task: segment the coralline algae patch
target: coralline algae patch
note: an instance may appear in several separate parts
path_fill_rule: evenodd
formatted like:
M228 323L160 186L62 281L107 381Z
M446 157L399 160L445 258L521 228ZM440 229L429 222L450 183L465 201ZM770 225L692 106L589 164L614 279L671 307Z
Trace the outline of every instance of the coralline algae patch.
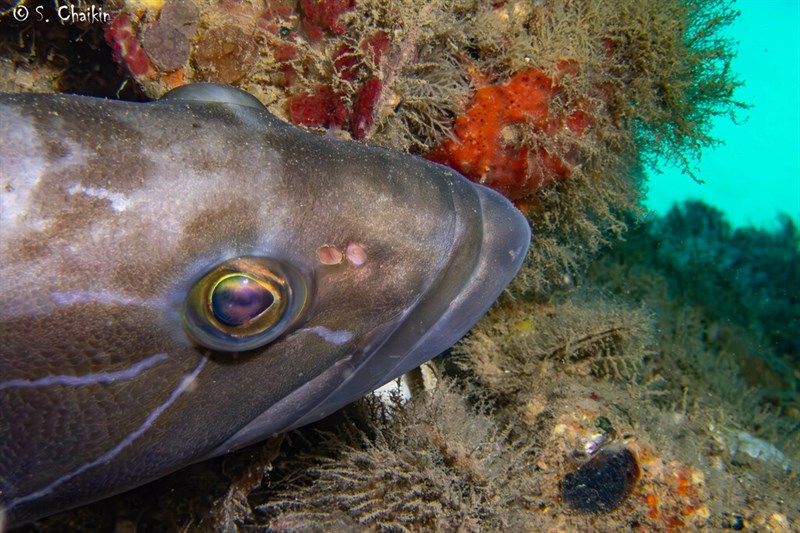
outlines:
M336 128L348 131L356 140L365 140L373 121L376 101L381 92L381 81L368 65L379 65L382 55L388 49L389 41L385 32L379 31L369 38L362 40L356 48L348 44L342 45L333 56L333 66L339 79L348 83L357 83L358 79L363 79L351 100L346 94L327 85L319 85L312 90L290 96L287 100L288 119L295 124L315 127ZM366 64L363 60L364 56L369 60Z
M150 60L134 35L134 29L131 23L131 18L125 15L120 15L115 18L106 26L105 35L107 40L113 51L115 60L123 64L133 76L145 76L150 75L153 71Z
M207 81L238 85L258 96L278 114L299 125L322 128L335 128L347 132L356 139L365 139L370 129L381 88L378 66L389 45L388 34L381 30L365 31L363 38L354 40L343 36L355 5L354 0L332 0L270 1L265 5L247 1L216 2L201 0L179 0L159 6L128 2L106 27L105 36L117 59L154 99L170 89L188 82Z
M499 191L518 203L555 180L568 177L577 164L573 143L593 122L579 98L553 104L565 95L560 81L578 70L575 60L559 60L549 75L537 68L519 67L499 74L480 66L464 53L473 38L457 18L487 18L494 21L506 19L511 6L476 3L467 14L446 3L434 3L418 10L347 0L273 0L263 5L247 1L176 0L162 5L127 2L104 33L117 59L154 99L177 85L193 81L209 81L235 84L255 94L277 114L300 126L341 130L358 140L372 140L401 149L415 149L433 160L451 166L471 178Z

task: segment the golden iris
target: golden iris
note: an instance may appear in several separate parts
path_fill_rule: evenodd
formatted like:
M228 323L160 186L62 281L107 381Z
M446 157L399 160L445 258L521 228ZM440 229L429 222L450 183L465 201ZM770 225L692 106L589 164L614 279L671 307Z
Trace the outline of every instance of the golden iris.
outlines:
M188 334L196 343L211 349L221 351L244 351L260 347L272 341L289 327L301 313L306 301L307 285L303 276L297 269L285 262L265 257L242 257L222 262L210 270L193 285L187 296L183 311L184 326Z

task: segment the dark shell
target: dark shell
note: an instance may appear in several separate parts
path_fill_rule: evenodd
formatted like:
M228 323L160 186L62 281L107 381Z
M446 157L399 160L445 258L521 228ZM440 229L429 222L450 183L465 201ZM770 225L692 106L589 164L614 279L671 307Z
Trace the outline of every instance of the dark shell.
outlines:
M640 469L636 456L627 448L621 445L612 445L602 449L590 460L577 470L566 475L562 483L562 500L568 507L583 513L607 513L617 508L628 499L640 477Z

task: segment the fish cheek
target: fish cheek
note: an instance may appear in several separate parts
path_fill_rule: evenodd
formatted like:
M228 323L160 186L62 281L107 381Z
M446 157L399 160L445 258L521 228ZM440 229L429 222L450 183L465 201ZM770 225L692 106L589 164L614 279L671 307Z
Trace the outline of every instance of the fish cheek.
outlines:
M0 424L12 438L0 461L0 471L7 473L8 485L4 493L11 498L26 496L61 480L78 479L74 474L97 459L108 456L106 463L118 465L132 449L122 449L117 453L108 455L118 445L125 442L169 396L182 375L196 362L196 355L187 358L175 357L179 348L159 332L158 315L149 311L91 303L67 306L65 313L54 313L46 317L26 317L19 322L26 322L24 333L11 337L10 353L26 354L25 362L16 361L16 368L3 371L4 380L0 384ZM94 483L98 474L96 469L87 469L88 483ZM126 468L121 468L121 476L125 477ZM4 322L3 327L16 325Z

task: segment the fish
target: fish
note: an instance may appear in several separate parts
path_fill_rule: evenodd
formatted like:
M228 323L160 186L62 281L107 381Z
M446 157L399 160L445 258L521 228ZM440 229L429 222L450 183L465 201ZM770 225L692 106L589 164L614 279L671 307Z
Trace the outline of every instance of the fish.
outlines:
M530 224L508 200L450 169L415 156L302 130L275 117L252 95L226 85L194 84L177 88L154 102L130 102L64 94L0 94L0 481L0 507L9 527L129 490L195 462L218 456L320 419L450 348L481 318L519 270L530 243Z

